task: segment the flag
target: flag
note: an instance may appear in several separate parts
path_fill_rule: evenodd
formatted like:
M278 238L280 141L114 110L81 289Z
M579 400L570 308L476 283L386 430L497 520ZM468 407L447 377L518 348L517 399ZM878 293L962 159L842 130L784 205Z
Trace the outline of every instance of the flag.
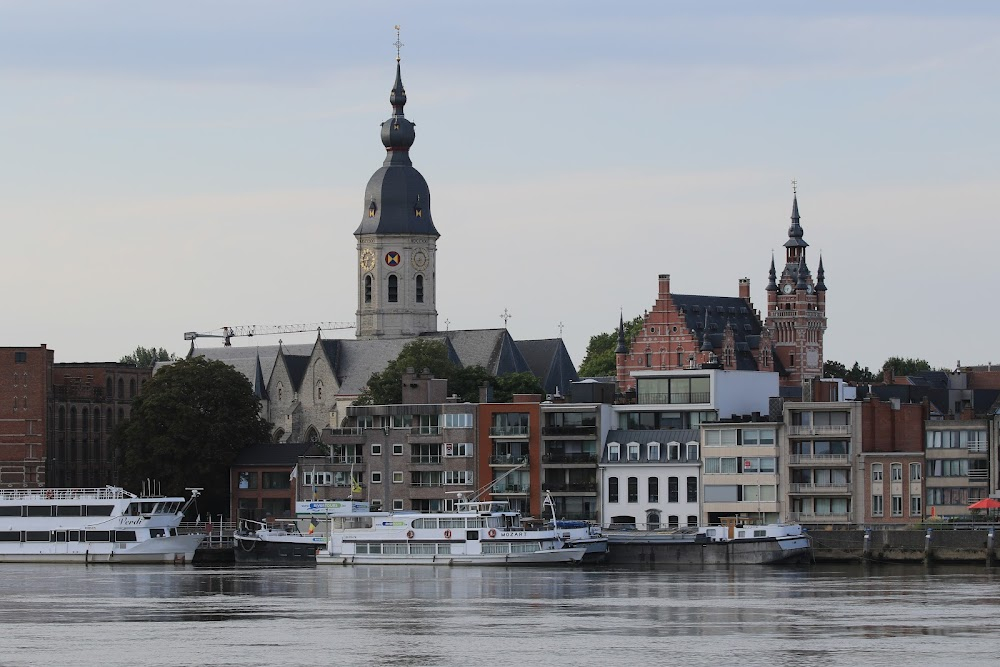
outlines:
M356 493L361 494L362 490L360 483L351 475L351 488L352 494Z
M313 466L311 478L312 486L312 499L316 501L318 497L317 490L317 479L315 466Z
M296 464L293 468L291 472L289 477L290 481L297 480L298 476L298 465Z
M313 534L316 528L316 521L314 517L310 517L310 519L308 529L308 534Z

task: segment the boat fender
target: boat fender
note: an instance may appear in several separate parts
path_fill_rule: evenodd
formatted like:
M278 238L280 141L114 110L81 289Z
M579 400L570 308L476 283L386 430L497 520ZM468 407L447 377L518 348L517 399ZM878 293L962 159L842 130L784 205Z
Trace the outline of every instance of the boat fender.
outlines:
M408 539L412 539L414 536L414 531L412 530L408 530L406 534Z
M490 538L494 538L496 535L496 530L491 528L488 532L488 534Z
M447 539L451 538L452 534L452 531L450 530L445 530L444 533L444 537Z

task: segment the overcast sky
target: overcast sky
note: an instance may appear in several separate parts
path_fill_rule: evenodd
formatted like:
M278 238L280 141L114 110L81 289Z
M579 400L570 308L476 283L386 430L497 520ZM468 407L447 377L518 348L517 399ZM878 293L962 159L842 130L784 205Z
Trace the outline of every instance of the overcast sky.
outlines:
M410 157L429 183L438 240L438 328L496 328L506 307L515 339L563 337L577 365L590 337L652 307L659 273L670 273L675 293L737 296L739 278L750 277L754 304L763 310L770 255L781 257L789 223L792 178L797 179L800 209L813 274L822 252L829 291L825 358L877 367L890 355L923 357L936 366L1000 361L992 342L1000 319L995 297L1000 96L1000 7L994 2L408 2L399 4L245 0L184 2L0 0L0 218L6 291L0 346L49 345L59 362L116 360L141 344L186 353L183 332L238 325L354 321L357 306L355 230L364 212L364 186L385 155L378 136L394 74L394 23L402 25L403 78L417 135ZM234 342L277 343L277 336Z

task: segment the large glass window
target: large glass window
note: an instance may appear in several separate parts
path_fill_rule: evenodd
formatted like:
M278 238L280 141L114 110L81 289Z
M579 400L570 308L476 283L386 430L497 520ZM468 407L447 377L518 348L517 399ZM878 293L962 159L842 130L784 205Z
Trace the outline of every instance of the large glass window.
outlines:
M653 503L659 502L658 491L658 477L652 475L648 480L648 502Z
M618 477L610 477L608 480L608 503L619 503L619 484Z
M638 477L628 477L628 503L638 503Z
M687 502L698 502L698 478L695 476L687 476Z
M668 478L668 497L667 502L674 503L679 502L679 485L678 478L672 476Z
M290 480L288 472L263 472L261 476L262 486L263 489L286 489L290 488Z
M910 481L917 481L921 480L922 475L921 470L921 463L910 463L909 467L910 471Z
M393 303L398 301L398 278L394 275L390 275L388 279L388 302Z

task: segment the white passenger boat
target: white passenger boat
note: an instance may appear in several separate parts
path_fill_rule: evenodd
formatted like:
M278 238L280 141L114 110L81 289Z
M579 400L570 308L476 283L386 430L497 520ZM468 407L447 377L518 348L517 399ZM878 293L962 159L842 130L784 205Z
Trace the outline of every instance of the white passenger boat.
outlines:
M486 565L511 566L579 563L587 550L587 546L571 546L561 533L568 532L551 528L529 530L521 522L521 513L511 510L507 501L458 502L454 512L426 513L370 512L366 503L352 502L319 501L296 508L299 513L323 513L327 526L327 547L317 553L317 564Z
M175 563L190 562L205 534L179 534L178 529L188 505L198 496L198 489L192 490L192 498L186 501L181 497L139 497L120 488L108 486L103 488L0 489L0 562Z

